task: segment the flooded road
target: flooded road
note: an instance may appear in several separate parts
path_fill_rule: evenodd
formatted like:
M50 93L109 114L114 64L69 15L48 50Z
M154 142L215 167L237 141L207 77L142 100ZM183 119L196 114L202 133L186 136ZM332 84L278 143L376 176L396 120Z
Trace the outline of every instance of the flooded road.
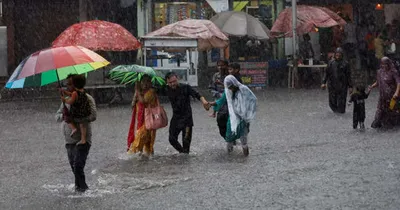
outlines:
M125 154L127 133L131 116L130 106L98 107L98 120L93 123L93 142L85 170L90 190L83 194L74 193L73 177L67 158L60 126L54 118L59 102L12 102L0 103L0 138L1 142L0 165L0 209L397 209L400 205L400 142L398 129L387 131L377 131L370 128L377 102L377 92L373 92L366 102L367 107L366 132L352 130L352 107L348 107L345 115L334 114L329 109L327 92L319 90L295 90L277 89L257 93L259 104L256 120L251 124L249 137L250 157L243 157L240 147L236 147L233 154L227 155L225 144L219 135L215 119L209 117L198 102L193 103L194 124L191 155L179 155L168 143L168 129L162 129L157 132L154 157L148 160ZM171 117L171 106L165 103L167 112Z

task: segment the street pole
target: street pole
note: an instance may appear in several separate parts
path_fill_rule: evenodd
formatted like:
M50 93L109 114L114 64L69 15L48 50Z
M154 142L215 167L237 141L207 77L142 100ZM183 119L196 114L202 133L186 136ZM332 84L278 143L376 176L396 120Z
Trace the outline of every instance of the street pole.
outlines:
M297 4L296 0L292 0L292 29L293 35L292 39L293 55L293 73L296 77L295 79L292 75L292 87L294 87L294 80L298 81L297 74L298 76L298 65L296 47L296 43L297 35L296 31L297 25Z
M88 4L87 0L79 0L79 21L82 22L86 21L88 20L87 9L88 5L86 4Z
M234 0L227 0L228 2L229 7L229 11L233 11L234 7L233 9L234 4Z

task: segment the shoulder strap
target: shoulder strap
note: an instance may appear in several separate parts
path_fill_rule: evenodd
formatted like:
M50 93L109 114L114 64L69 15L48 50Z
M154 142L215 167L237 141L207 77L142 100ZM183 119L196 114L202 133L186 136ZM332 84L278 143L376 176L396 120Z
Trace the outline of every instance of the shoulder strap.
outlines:
M155 96L156 104L156 106L160 106L160 103L157 95L155 90L154 89L150 91L154 91L153 92ZM150 104L149 104L145 107L148 108L150 107Z

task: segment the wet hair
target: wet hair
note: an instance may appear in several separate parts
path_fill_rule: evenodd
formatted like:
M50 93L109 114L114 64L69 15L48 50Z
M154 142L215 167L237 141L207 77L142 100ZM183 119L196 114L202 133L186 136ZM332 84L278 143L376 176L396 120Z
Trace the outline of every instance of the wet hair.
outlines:
M335 51L335 53L339 53L343 55L344 52L342 48L340 47L338 47Z
M240 68L240 64L236 63L232 63L231 65L230 63L230 67L236 70L240 70L241 66Z
M176 76L174 77L178 77L176 73L174 72L168 72L165 77L165 80L171 79L169 78Z
M67 79L69 79L76 75L77 74L68 74L66 78Z
M311 39L310 35L308 34L304 34L303 36L303 40L308 41L312 40Z
M363 85L358 85L357 87L356 85L356 90L360 92L361 93L365 93L365 86Z
M146 74L145 74L141 77L140 81L142 81L146 79L148 79L150 82L152 78L150 78L152 77Z
M84 88L84 87L86 84L86 80L85 76L81 74L82 75L76 75L72 76L72 82L75 88L80 89Z
M218 60L217 64L220 63L221 63L228 66L229 64L229 62L227 60L221 59L219 60Z

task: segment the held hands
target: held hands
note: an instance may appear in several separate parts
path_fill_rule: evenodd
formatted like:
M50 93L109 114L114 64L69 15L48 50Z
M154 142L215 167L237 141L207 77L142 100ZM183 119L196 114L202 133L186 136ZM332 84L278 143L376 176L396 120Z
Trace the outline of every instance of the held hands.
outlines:
M204 103L203 101L203 106L206 111L209 111L210 107L211 107L209 102Z

